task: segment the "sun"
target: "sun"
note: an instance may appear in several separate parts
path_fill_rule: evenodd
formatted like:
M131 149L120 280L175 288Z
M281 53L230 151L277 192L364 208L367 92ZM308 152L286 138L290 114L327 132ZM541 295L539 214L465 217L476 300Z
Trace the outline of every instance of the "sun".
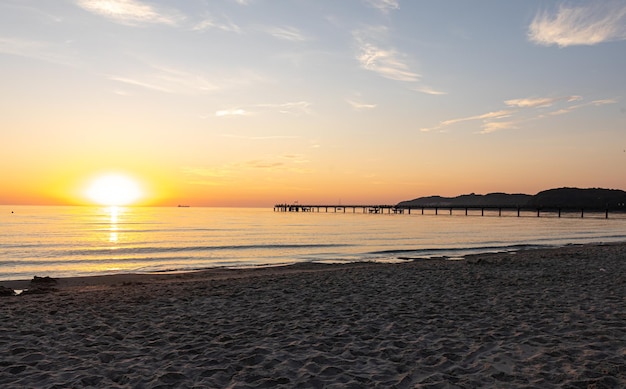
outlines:
M107 174L95 178L88 187L86 191L86 196L91 200L99 204L107 206L120 206L129 205L135 202L141 198L143 194L137 181L126 175L120 174Z

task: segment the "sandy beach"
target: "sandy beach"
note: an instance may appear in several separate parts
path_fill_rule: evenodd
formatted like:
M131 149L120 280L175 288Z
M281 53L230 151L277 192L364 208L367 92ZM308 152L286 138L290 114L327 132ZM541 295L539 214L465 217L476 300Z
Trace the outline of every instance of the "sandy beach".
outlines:
M0 297L0 387L9 388L274 388L523 388L626 388L626 244L592 245L475 256L458 261L440 259L391 264L360 263L345 265L302 264L283 267L242 270L219 269L186 274L126 275L49 280L0 282L6 288L31 290L29 294Z

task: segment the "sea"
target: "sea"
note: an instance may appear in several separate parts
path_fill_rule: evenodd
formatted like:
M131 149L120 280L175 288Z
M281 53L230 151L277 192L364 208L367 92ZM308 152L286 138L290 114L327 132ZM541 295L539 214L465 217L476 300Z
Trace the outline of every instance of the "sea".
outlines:
M45 206L0 206L0 280L30 279L34 276L66 277L127 273L182 272L221 267L237 268L284 265L302 262L344 263L357 261L398 262L439 257L458 260L469 254L493 252L513 252L524 249L555 247L576 244L626 241L626 215L585 214L575 213L561 215L545 213L538 217L536 213L503 212L500 216L497 211L470 211L466 216L464 210L451 212L415 211L410 214L379 213L375 214L344 208L318 212L277 212L271 208L132 207Z

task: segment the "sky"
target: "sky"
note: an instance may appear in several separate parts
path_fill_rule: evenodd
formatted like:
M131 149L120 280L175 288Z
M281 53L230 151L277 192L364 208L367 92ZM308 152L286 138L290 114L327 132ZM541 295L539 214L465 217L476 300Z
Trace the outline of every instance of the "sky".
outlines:
M421 196L500 192L533 194L545 189L569 186L626 189L626 0L563 1L439 0L291 0L0 0L0 204L82 204L91 202L85 195L90 182L102 174L124 174L140 186L144 205L239 206L265 207L284 202L357 204L391 204Z

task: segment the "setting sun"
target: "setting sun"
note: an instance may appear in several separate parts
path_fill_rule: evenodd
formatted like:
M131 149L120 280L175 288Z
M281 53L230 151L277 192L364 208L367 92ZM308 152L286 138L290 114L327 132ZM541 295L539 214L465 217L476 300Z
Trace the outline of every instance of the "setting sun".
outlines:
M133 203L140 199L143 195L138 183L133 179L125 175L119 174L109 174L98 177L91 183L86 192L87 197L91 200L102 205L113 206L128 205Z

